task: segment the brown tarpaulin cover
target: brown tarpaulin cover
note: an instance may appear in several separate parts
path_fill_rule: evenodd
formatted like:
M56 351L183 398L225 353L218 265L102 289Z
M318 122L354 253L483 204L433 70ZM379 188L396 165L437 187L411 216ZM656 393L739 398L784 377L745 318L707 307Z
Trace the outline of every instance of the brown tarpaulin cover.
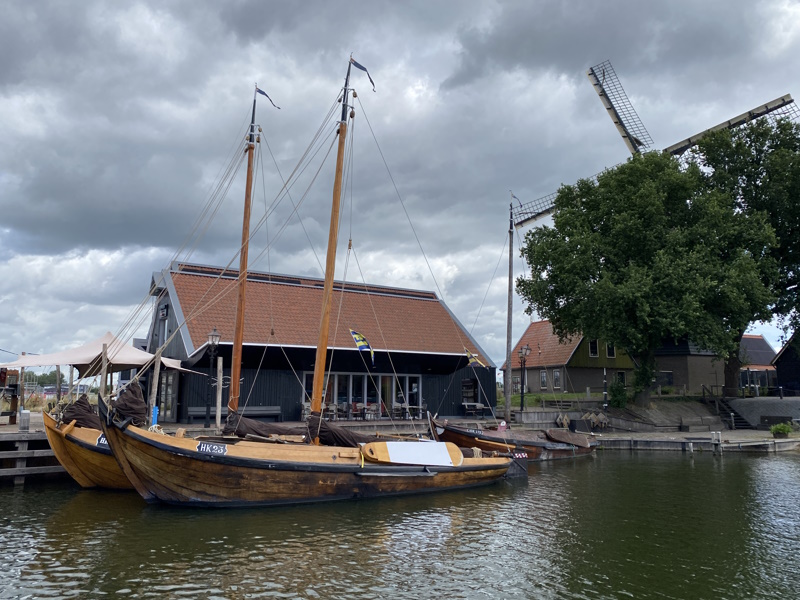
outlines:
M309 435L306 426L293 426L274 423L268 423L245 417L238 413L229 413L223 431L223 435L229 436L233 435L244 438L249 434L264 437L268 437L272 435Z
M86 394L82 394L76 401L65 406L62 412L61 418L63 423L68 424L74 419L77 427L90 428L100 430L102 426L100 418L95 412Z
M138 381L134 380L121 392L116 400L112 401L112 405L122 419L131 418L134 426L141 427L145 426L147 422L147 405L143 397L142 391Z
M336 425L321 419L318 415L312 414L307 421L309 432L312 438L318 435L320 440L320 445L332 446L359 447L359 443L368 443L376 441L385 441L385 439L374 435L368 435L357 433L341 426Z
M289 426L276 423L267 423L245 417L232 412L227 419L223 434L244 437L249 434L265 437L272 435L306 435L307 440L312 440L318 435L322 446L358 447L360 443L367 443L381 440L382 438L372 435L359 434L348 429L328 422L315 415L311 415L305 425L297 426Z

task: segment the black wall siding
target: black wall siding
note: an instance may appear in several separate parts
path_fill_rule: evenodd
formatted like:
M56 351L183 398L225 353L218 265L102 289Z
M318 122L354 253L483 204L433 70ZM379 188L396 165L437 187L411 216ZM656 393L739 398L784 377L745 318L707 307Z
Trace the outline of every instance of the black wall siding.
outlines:
M492 407L496 407L497 401L497 389L495 379L496 368L483 368L473 369L469 367L465 367L450 375L422 375L422 395L430 412L443 416L460 416L464 414L461 407L462 381L469 379L478 379L480 386L480 399L484 404L487 400Z
M254 369L243 369L240 393L240 406L280 406L283 420L299 420L301 411L302 386L292 371L279 371L275 370L258 372ZM181 380L181 394L179 412L181 422L186 420L188 407L205 407L207 394L211 393L212 415L216 405L216 388L209 389L209 377L192 374L183 374ZM224 387L222 395L222 405L226 407L229 397L229 387ZM230 369L224 369L224 377L230 378Z
M302 386L292 371L261 371L256 379L256 369L243 369L242 376L240 407L247 402L248 406L280 406L283 420L289 421L299 420L301 415ZM458 416L464 413L461 408L461 393L462 381L466 379L479 379L481 388L481 399L496 407L495 369L478 369L464 368L451 375L422 375L422 396L429 410L442 416ZM211 393L212 415L215 409L216 389L209 390L209 380L207 376L186 373L181 375L180 390L179 421L186 422L188 407L205 407L207 394ZM228 388L223 388L222 405L226 407L228 400ZM230 370L225 368L224 373L226 377L230 377ZM255 385L251 391L255 379Z

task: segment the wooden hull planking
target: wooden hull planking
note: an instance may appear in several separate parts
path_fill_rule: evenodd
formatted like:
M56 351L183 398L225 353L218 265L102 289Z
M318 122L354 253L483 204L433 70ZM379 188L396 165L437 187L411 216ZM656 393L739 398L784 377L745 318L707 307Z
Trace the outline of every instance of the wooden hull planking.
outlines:
M189 438L178 438L152 433L133 426L122 427L104 426L109 443L140 494L147 500L180 505L229 507L292 504L434 492L488 484L501 478L509 468L511 462L505 458L483 459L465 459L460 467L431 467L388 465L364 460L358 448L352 448L286 444L270 444L246 441L202 446L203 442ZM198 451L201 446L207 451Z
M432 419L430 423L434 439L451 442L460 447L469 448L476 447L485 452L516 453L526 452L528 462L534 462L572 458L589 455L593 452L594 447L582 447L570 444L542 440L534 442L529 440L511 438L511 431L506 438L499 432L494 435L484 430L480 431L464 429L441 423Z
M59 425L53 417L43 411L43 420L48 441L57 459L67 472L81 487L88 488L98 487L113 489L133 489L132 484L124 474L107 444L101 442L102 432L96 429L65 425Z

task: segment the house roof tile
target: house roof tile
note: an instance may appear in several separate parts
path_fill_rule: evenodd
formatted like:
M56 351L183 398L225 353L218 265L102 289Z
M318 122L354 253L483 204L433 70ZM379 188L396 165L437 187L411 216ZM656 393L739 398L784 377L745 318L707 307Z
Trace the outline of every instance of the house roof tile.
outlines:
M554 334L550 320L531 322L513 349L511 356L512 369L520 369L519 350L527 343L531 350L526 363L526 368L534 368L565 365L583 338L579 336L561 343L558 336ZM502 368L506 368L505 362Z
M744 334L740 344L739 356L745 368L748 364L752 366L759 365L763 366L770 364L776 355L775 351L762 335Z
M334 287L330 324L331 332L328 346L353 349L354 343L349 330L353 329L365 336L374 350L404 351L419 353L463 354L466 347L486 364L492 364L434 293L388 287L346 284L343 292L341 283L337 282ZM261 273L247 273L244 344L278 344L286 346L317 347L323 289L321 279L277 276ZM233 338L237 293L235 284L238 271L226 270L224 277L217 277L222 269L184 265L170 273L185 318L193 346L198 349L205 343L209 331L215 326L220 333L222 343L231 342Z

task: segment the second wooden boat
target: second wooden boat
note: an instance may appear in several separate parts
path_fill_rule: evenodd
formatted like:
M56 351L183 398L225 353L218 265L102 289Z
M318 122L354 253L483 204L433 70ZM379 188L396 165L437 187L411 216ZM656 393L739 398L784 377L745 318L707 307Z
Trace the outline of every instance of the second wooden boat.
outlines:
M485 452L497 452L503 454L512 454L518 456L524 453L530 462L573 458L592 454L597 444L594 440L585 435L564 430L553 429L545 431L502 430L464 427L451 423L446 420L436 420L429 412L428 417L431 434L434 440L451 442L460 447L469 448L476 447Z
M66 424L57 422L55 418L43 410L43 420L48 441L57 459L71 477L83 488L133 489L133 486L123 472L112 453L101 430L92 428L77 426L75 420Z

